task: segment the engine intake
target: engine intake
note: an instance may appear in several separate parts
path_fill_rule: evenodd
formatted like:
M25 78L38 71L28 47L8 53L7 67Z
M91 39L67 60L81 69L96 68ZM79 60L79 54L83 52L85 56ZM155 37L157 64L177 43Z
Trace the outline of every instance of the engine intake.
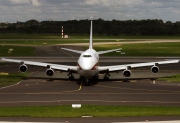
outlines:
M50 69L47 69L46 71L46 75L49 76L53 76L54 74L54 70Z
M123 73L124 77L130 77L131 75L131 71L129 70L124 70Z
M155 66L154 65L151 69L152 73L156 74L157 73L159 72L159 67Z
M20 66L19 69L22 73L26 72L28 69L28 67L24 64Z

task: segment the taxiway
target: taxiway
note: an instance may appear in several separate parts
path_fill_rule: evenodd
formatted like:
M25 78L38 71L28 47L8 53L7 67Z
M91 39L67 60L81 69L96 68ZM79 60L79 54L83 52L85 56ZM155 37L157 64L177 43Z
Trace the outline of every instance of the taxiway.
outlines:
M131 82L121 82L124 78L121 73L112 73L109 81L101 81L91 86L82 86L82 84L78 82L78 75L74 77L77 79L74 81L70 81L66 78L68 78L67 73L56 72L54 76L50 78L44 75L45 69L39 68L29 68L29 72L31 72L31 74L28 78L23 80L17 84L12 86L4 87L0 88L0 106L13 106L46 105L81 104L112 105L159 105L176 106L180 106L180 83L168 83L157 81L154 85L151 79L172 75L179 73L179 68L177 63L173 65L168 67L164 66L159 74L152 74L149 69L137 70L133 71L132 80ZM0 66L0 72L5 72L14 73L18 72L18 64L8 64L4 66ZM100 75L100 80L104 77ZM68 62L66 63L72 64L72 62ZM114 65L114 62L110 63ZM144 80L138 80L142 78ZM101 64L106 64L105 62Z

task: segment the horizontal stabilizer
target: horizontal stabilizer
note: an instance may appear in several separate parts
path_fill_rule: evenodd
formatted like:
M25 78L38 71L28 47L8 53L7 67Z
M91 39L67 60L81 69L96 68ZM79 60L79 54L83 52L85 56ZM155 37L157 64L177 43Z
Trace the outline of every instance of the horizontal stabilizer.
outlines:
M121 48L117 49L109 50L103 51L99 51L98 53L99 55L102 54L108 53L121 50Z
M65 48L61 48L61 49L72 52L80 54L84 52L82 51L76 50Z

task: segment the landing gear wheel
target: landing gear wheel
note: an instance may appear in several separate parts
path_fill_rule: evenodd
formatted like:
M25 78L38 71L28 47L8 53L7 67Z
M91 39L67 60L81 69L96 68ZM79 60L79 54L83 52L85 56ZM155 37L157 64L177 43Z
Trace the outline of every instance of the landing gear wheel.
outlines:
M74 76L69 76L69 80L74 80Z
M105 75L104 78L104 80L109 80L109 76L107 75Z

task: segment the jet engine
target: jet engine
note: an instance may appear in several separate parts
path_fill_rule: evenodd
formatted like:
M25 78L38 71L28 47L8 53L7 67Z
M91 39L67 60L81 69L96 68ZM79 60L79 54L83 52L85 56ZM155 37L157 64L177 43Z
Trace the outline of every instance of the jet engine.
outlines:
M159 72L159 67L155 66L154 65L151 69L152 73L156 74L157 73Z
M54 74L54 70L52 69L47 69L46 71L46 75L49 76L53 76Z
M123 73L124 77L130 77L131 75L131 71L129 70L124 70Z
M22 73L26 72L28 69L28 67L24 64L20 66L19 69Z

